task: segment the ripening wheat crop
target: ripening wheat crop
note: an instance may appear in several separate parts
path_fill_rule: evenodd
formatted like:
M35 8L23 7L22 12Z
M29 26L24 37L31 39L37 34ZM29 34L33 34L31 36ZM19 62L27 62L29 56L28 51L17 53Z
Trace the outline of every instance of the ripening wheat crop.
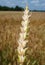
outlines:
M18 60L18 54L17 49L19 44L17 43L17 39L18 40L20 36L19 35L21 31L20 30L22 20L23 12L2 12L4 11L0 12L0 65L8 65L6 64L11 65L19 65L17 58ZM26 44L27 49L28 48L25 53L26 58L25 59L23 65L45 65L45 12L32 12L31 18L29 18L30 23L29 24L30 27L29 32L29 36L28 40L29 40L28 44ZM30 13L29 14L30 16Z

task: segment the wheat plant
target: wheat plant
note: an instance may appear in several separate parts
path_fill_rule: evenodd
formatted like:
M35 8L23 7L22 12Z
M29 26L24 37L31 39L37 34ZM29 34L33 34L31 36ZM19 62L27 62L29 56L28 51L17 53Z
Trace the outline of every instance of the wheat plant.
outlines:
M22 27L21 25L21 31L19 35L20 35L18 42L19 45L17 49L18 49L18 56L20 64L21 65L23 64L25 57L25 51L29 48L25 48L26 44L28 43L28 39L27 38L29 34L28 30L29 30L30 27L29 26L30 20L29 22L29 17L31 17L31 15L29 15L29 10L27 5L26 8L24 12L24 14L22 18L23 18L23 21L21 23Z

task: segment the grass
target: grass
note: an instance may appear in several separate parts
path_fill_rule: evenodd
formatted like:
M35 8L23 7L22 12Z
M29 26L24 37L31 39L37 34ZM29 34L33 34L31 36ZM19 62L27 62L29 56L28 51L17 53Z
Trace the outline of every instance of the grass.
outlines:
M18 54L16 50L16 49L18 45L17 41L19 37L20 29L22 18L23 13L21 12L15 12L11 11L13 12L7 11L8 12L0 11L0 65L20 65L18 64L18 60L17 57L18 59L17 54ZM32 15L30 19L29 18L30 22L30 25L29 23L30 27L29 34L30 32L29 37L29 43L27 45L28 49L25 54L26 58L25 57L24 65L45 65L45 12L32 12Z

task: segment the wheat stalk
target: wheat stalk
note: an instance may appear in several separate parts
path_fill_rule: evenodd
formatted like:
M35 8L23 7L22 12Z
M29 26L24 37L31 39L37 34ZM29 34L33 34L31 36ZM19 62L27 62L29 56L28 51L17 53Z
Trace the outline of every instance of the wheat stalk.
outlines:
M18 42L19 45L17 49L18 51L18 55L20 63L20 65L22 65L24 61L25 57L25 52L27 49L28 48L24 48L28 42L27 38L26 40L27 36L28 34L29 36L29 32L26 31L29 29L28 23L29 25L30 20L29 22L29 17L31 17L31 15L29 15L28 5L27 7L26 5L26 8L24 12L24 14L22 18L23 18L23 20L21 24L22 26L21 27L21 31L20 36Z

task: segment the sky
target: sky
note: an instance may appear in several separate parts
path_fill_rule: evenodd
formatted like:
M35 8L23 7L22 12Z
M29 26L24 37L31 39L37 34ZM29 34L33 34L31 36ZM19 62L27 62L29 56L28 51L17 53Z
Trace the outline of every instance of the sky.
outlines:
M30 11L31 10L45 10L45 0L0 0L0 5L3 6L14 7L18 5L18 6L23 7L25 8L26 4L27 1Z

